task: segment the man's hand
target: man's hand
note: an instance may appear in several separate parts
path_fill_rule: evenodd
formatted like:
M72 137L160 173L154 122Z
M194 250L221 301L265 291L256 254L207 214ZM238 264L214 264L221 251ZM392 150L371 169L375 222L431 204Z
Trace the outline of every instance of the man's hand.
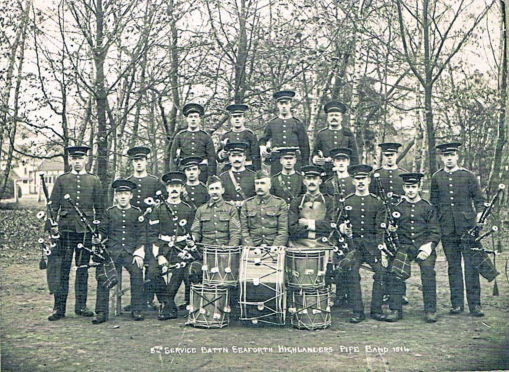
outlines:
M345 235L350 238L354 235L353 234L352 227L346 224L347 223L342 223L340 226L340 232L344 235Z
M388 266L388 259L386 253L383 251L381 251L381 265L385 268L389 267Z
M262 157L266 157L270 154L269 153L267 150L267 146L262 146L264 145L260 146L260 153Z
M309 219L304 218L300 218L299 220L299 224L307 228L308 227L310 223L309 224Z
M396 226L389 224L388 227L389 232L394 233L397 231L398 227L399 226Z
M101 243L102 239L100 235L100 234L97 236L93 235L91 241L93 246L94 245L99 245Z
M432 251L432 243L430 242L423 245L419 248L419 250L418 254L416 258L423 261L427 259L430 255Z
M479 221L481 217L482 213L483 212L478 212L480 213L477 213L476 219L477 223L477 227L478 225L481 231L482 230L485 224L486 223L480 223Z
M168 263L167 259L163 256L161 255L157 257L159 267L160 266L166 266Z
M136 266L140 269L144 268L143 267L143 259L141 257L137 256L133 256L133 260L132 263L137 265Z

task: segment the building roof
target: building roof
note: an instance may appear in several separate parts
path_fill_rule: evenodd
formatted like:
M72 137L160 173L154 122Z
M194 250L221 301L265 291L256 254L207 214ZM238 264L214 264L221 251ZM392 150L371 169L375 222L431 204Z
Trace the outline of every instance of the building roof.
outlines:
M44 159L40 164L37 169L38 172L45 171L63 171L64 169L64 164L63 160L59 157L59 158L48 159Z

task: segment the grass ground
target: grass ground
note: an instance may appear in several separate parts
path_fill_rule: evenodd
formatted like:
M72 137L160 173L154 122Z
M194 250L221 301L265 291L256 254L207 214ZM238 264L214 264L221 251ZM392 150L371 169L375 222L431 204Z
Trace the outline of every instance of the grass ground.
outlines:
M184 313L178 319L161 322L156 319L156 314L147 312L145 322L133 322L126 313L100 325L92 325L89 318L79 317L73 314L74 296L71 288L66 318L56 322L46 321L52 309L52 297L48 294L44 272L38 269L39 254L37 240L41 233L41 222L35 218L36 211L25 210L21 211L2 211L0 221L1 316L1 343L2 371L130 371L255 370L425 371L474 370L496 370L509 369L509 285L503 273L498 278L500 296L492 296L492 284L482 279L484 318L473 318L466 313L456 316L448 315L449 299L446 264L441 251L437 265L438 295L438 323L429 325L423 321L421 292L418 266L413 266L413 275L408 281L408 296L411 303L404 308L404 319L396 323L383 323L371 320L354 325L348 323L350 310L333 308L331 327L325 330L307 331L286 327L247 327L233 321L229 327L218 330L197 329L185 326ZM363 288L366 308L369 304L371 281L369 272L363 272ZM95 300L95 277L91 270L89 281L89 307L93 308ZM508 255L509 247L505 244L504 252L497 258L498 270L502 272ZM124 271L124 283L129 281ZM311 349L297 351L295 347ZM258 348L265 348L263 354Z

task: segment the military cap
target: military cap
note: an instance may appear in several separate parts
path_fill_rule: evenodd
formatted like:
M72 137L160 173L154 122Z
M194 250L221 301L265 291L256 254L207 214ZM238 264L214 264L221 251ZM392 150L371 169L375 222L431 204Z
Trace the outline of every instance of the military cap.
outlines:
M68 146L70 147L66 147L66 150L71 157L74 156L86 156L88 152L90 149L90 147L86 146Z
M319 166L313 165L307 165L309 166L304 166L301 168L301 172L306 176L324 176L325 174L325 172L323 168Z
M406 173L398 174L400 175L398 176L402 178L404 183L411 184L416 184L420 182L421 178L423 178L425 174L416 172L417 173Z
M180 166L183 168L191 167L192 166L199 166L199 164L204 160L200 157L195 156L191 157L187 157L181 160L180 162Z
M338 148L330 150L330 157L333 158L350 158L352 154L352 150L349 148Z
M222 182L221 178L215 175L213 175L209 177L207 181L207 187L211 185L216 183L220 183L222 186Z
M333 100L328 102L324 105L324 109L325 113L334 112L338 112L345 113L347 108L346 107L342 102Z
M274 93L273 94L273 98L277 101L286 100L290 100L295 96L295 92L290 90L282 90Z
M127 155L128 155L130 159L134 159L145 158L149 155L151 151L150 148L143 146L138 146L132 148L127 151Z
M183 106L183 113L186 117L191 113L195 112L199 114L201 116L203 116L205 111L203 106L197 103L189 103Z
M382 153L397 153L402 145L400 143L386 142L388 143L383 143L377 145L382 149Z
M269 173L267 171L261 170L259 170L255 172L255 179L260 179L269 178L271 177Z
M281 157L288 156L297 156L298 151L299 153L299 148L297 147L280 147L282 148L278 148L278 152L279 152Z
M249 108L249 106L244 104L232 104L228 106L227 105L226 109L230 114L245 113Z
M173 171L175 172L169 172L163 175L162 178L163 183L168 184L178 183L179 184L185 184L187 178L185 174L183 172L177 171Z
M438 145L435 147L442 153L444 153L457 152L459 147L462 145L460 142L453 142L449 143L446 143Z
M224 146L225 151L230 152L238 151L245 152L249 146L247 143L243 142L229 142Z
M365 164L359 164L357 165L353 165L348 167L348 173L353 177L364 177L369 176L370 172L374 169L369 165Z
M112 184L112 188L116 191L131 191L137 187L137 186L134 182L124 179L116 179Z

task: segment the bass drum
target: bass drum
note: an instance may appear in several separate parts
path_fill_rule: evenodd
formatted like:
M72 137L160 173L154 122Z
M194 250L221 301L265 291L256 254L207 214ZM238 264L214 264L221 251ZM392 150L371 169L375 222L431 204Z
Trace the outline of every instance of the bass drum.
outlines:
M285 254L284 249L279 247L251 248L245 247L242 253L239 271L240 299L239 303L241 310L240 320L250 322L257 325L259 322L279 325L284 325L286 314L286 293L284 283L284 260Z
M308 289L292 290L289 294L289 306L288 311L291 315L291 322L293 327L300 329L306 329L310 330L323 329L327 328L331 325L330 296L329 288L323 288L321 289Z
M200 328L222 328L229 325L229 315L230 311L229 300L229 289L215 286L199 285L194 284L191 286L190 299L190 304L186 307L189 312L187 324Z
M240 247L232 248L215 248L205 247L203 251L203 263L202 267L204 284L215 285L230 287L237 287L238 282L240 254L241 250Z

